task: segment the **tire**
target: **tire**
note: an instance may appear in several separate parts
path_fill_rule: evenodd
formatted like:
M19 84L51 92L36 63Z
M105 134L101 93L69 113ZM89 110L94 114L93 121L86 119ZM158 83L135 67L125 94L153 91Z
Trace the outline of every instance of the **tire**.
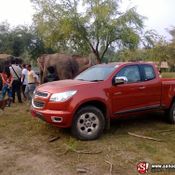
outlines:
M174 124L175 124L175 103L174 101L169 111L168 120L169 118L169 123Z
M73 136L77 138L77 139L84 140L94 140L100 137L102 134L104 130L105 126L105 119L103 113L97 108L93 106L88 106L81 108L75 115L72 126L71 131Z

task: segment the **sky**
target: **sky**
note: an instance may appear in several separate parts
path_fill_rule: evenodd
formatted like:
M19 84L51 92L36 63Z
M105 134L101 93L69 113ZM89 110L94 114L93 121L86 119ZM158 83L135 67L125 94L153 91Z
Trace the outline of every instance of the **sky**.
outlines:
M137 8L137 12L142 15L148 18L145 22L146 29L155 29L160 35L164 35L169 41L171 38L167 31L167 29L171 29L171 27L175 26L175 0L122 0L122 9L125 10L135 6ZM32 16L35 12L30 1L31 0L0 0L0 23L4 21L7 21L11 26L24 25L28 25L32 24Z
M171 38L167 30L173 28L171 27L175 27L175 0L123 0L123 8L126 9L130 8L135 6L137 8L137 12L142 15L148 18L145 21L145 25L147 29L155 29L160 35L164 35L168 40L171 39Z
M0 0L0 23L4 21L6 21L11 24L10 25L14 26L27 24L26 25L33 23L32 22L32 16L34 12L34 8L33 10L32 5L30 2L30 0Z

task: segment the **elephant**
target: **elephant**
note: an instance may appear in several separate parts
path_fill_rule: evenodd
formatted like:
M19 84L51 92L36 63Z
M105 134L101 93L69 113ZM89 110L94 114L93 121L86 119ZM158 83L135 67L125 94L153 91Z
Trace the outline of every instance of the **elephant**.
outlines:
M2 72L5 66L11 65L10 64L13 58L13 56L5 54L0 54L0 72Z
M50 77L52 78L50 79L56 80L71 79L73 78L81 72L90 67L91 66L92 66L92 60L86 57L82 57L78 55L68 55L60 53L56 53L54 54L44 54L38 57L37 60L38 65L40 69L40 79L41 83L44 83L48 81L47 77L51 75L55 75Z
M0 74L2 72L5 66L10 66L13 59L14 60L16 60L14 61L18 64L22 64L22 59L21 58L6 54L0 54Z

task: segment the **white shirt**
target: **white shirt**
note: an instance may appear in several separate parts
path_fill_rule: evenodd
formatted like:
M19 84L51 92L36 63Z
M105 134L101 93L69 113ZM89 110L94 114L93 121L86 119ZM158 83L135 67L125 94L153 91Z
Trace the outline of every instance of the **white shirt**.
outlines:
M21 78L21 73L22 73L22 71L21 68L18 66L17 65L13 64L10 66L10 72L12 74L14 80L19 80L19 78ZM12 68L13 67L13 69ZM18 74L16 75L16 74ZM18 75L18 77L17 76ZM18 78L18 77L20 77ZM13 70L14 69L14 70ZM15 72L14 71L15 71ZM16 72L16 73L15 73Z
M23 85L27 85L28 83L28 70L25 68L23 68L22 73L22 77L24 77Z

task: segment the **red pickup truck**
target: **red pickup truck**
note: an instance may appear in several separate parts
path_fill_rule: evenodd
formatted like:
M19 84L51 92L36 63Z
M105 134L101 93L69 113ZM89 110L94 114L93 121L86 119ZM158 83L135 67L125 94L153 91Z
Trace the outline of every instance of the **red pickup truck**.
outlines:
M90 140L97 139L102 133L105 127L109 125L111 119L118 118L127 114L142 112L144 111L163 110L167 112L169 121L174 124L175 122L175 79L165 79L161 78L155 65L147 63L111 63L109 64L100 64L92 67L81 73L74 80L64 80L47 83L40 86L35 90L32 101L31 111L32 115L38 117L47 122L62 128L70 128L73 135L77 138L83 140Z

